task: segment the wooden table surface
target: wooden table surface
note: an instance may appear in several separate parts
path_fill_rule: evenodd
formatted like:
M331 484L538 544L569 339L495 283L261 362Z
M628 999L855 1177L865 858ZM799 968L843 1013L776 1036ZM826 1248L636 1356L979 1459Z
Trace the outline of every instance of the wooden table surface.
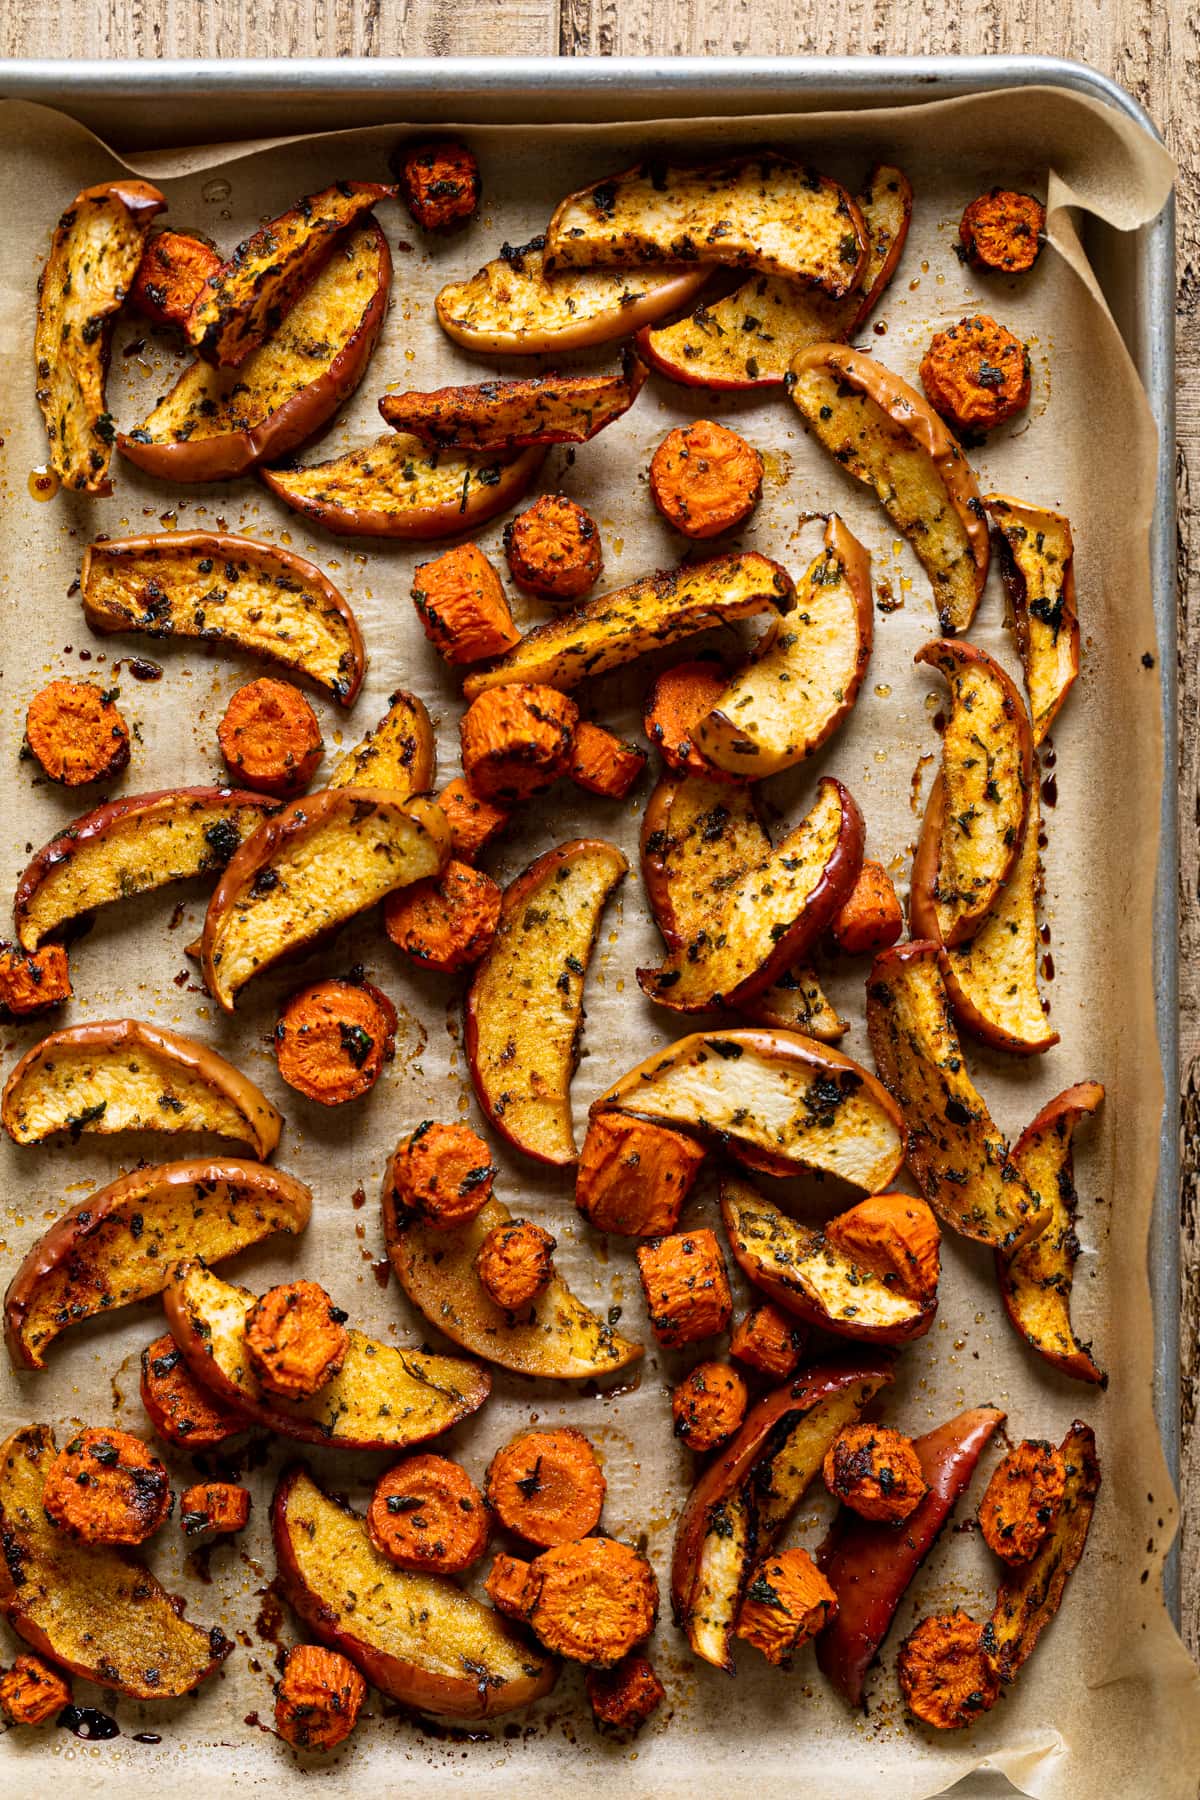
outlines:
M1042 53L1083 60L1120 83L1151 113L1179 164L1178 406L1180 771L1182 949L1180 1128L1183 1134L1182 1237L1184 1633L1194 1656L1200 1659L1200 831L1200 512L1191 506L1189 464L1200 470L1200 10L1179 0L1149 6L1133 0L964 0L958 11L931 7L927 0L828 0L819 17L778 0L254 0L24 0L0 0L0 56L194 57L500 54L552 55Z

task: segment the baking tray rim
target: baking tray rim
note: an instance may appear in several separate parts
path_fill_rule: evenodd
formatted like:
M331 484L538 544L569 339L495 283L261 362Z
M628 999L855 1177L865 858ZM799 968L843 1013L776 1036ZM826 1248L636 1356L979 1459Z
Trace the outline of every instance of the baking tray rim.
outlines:
M214 102L301 94L332 107L357 96L408 97L451 90L461 118L473 99L571 93L614 103L673 97L744 100L750 113L771 110L814 110L818 103L920 104L932 99L1033 85L1062 86L1113 107L1158 141L1161 137L1145 108L1115 81L1081 62L1047 56L1001 54L985 56L849 57L519 57L83 60L0 58L0 97L40 102L70 113L83 102L208 97ZM1153 1407L1172 1480L1178 1490L1181 1452L1180 1273L1179 1210L1181 1167L1179 1131L1177 601L1175 459L1175 202L1173 191L1157 218L1134 233L1134 315L1125 337L1149 400L1160 438L1150 552L1163 724L1163 786L1153 922L1156 1026L1164 1084L1159 1163L1147 1248L1154 1326ZM1164 1596L1177 1626L1181 1601L1178 1540L1164 1565Z

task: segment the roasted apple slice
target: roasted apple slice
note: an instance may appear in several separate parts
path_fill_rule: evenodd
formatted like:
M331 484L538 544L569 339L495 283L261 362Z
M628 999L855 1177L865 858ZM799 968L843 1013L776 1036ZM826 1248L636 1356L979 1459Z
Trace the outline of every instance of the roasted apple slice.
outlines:
M106 382L113 321L134 281L152 219L167 205L160 190L130 177L83 190L58 220L38 283L34 346L37 399L46 424L51 467L66 488L93 494L111 493L109 470L115 431L106 403Z
M925 831L937 824L936 850L929 848L923 861L919 907L935 912L936 938L949 948L973 938L1015 868L1023 844L1033 783L1032 740L1028 717L1021 697L1007 673L986 653L969 644L944 640L925 645L914 660L940 670L950 687L950 711L942 739L941 788L937 822L926 819Z
M294 1177L261 1164L227 1159L206 1159L142 1167L103 1188L68 1211L31 1247L9 1285L4 1302L6 1344L14 1368L41 1369L50 1344L66 1329L100 1313L107 1313L160 1293L175 1261L198 1256L211 1265L277 1232L299 1233L308 1224L311 1191Z
M394 1450L425 1441L478 1410L490 1394L490 1374L464 1359L429 1355L376 1341L353 1329L342 1366L313 1397L301 1400L284 1399L260 1387L245 1350L244 1322L257 1297L244 1288L223 1282L196 1260L175 1264L162 1293L168 1327L195 1378L224 1405L286 1438L347 1449Z
M643 1347L618 1335L612 1326L581 1303L557 1274L524 1312L516 1317L496 1305L479 1279L474 1261L485 1237L512 1217L503 1204L492 1198L470 1224L453 1232L435 1230L402 1215L390 1176L385 1179L383 1197L384 1238L391 1265L407 1297L441 1332L466 1350L501 1367L536 1377L564 1380L592 1379L623 1369L641 1357Z
M733 1255L746 1277L781 1307L809 1324L839 1336L886 1345L902 1344L928 1332L937 1308L936 1292L917 1293L851 1259L821 1232L796 1222L746 1182L728 1176L721 1185L721 1215Z
M929 1491L900 1529L890 1523L871 1522L843 1507L817 1556L820 1566L838 1596L838 1613L816 1639L818 1666L850 1705L861 1705L866 1675L889 1630L902 1598L972 1477L982 1451L1007 1415L993 1407L968 1410L913 1441Z
M936 413L914 389L870 355L836 344L821 344L802 352L793 362L791 396L810 429L848 473L872 488L897 529L908 539L931 580L941 629L948 635L968 629L985 584L989 561L989 536L978 488L964 453Z
M366 672L366 654L356 618L341 593L314 564L286 549L225 533L169 533L138 538L101 540L87 547L81 574L81 604L90 627L102 633L140 632L153 637L182 637L231 646L306 676L346 707L355 700Z
M941 965L946 987L959 1024L980 1040L1018 1055L1042 1054L1060 1040L1048 1023L1038 988L1039 941L1036 905L1041 886L1039 839L1040 810L1036 780L1030 783L1027 816L1022 848L1010 876L971 941L944 952ZM909 908L910 926L915 937L939 940L941 907L933 900L943 833L944 787L940 774L932 785L912 873Z
M1049 1208L1021 1174L970 1077L955 1030L935 943L918 939L877 956L868 981L867 1024L873 1057L884 1084L899 1106L907 1133L906 1161L939 1219L964 1236L1011 1251L1035 1237L1048 1224Z
M386 1559L371 1543L365 1520L321 1491L303 1467L293 1467L281 1477L272 1502L271 1520L278 1579L284 1595L306 1627L327 1646L346 1654L381 1693L418 1711L466 1719L481 1719L529 1705L552 1688L559 1665L496 1613L446 1577L402 1570Z
M276 803L261 794L201 786L126 797L102 806L74 822L36 854L19 880L13 906L18 942L29 951L82 916L118 900L182 880L220 872L243 840L275 809Z
M707 926L731 889L770 855L770 841L758 813L753 788L695 777L669 774L660 779L647 804L641 835L641 859L644 888L653 915L669 951L679 952ZM785 971L770 987L739 1008L761 1023L794 1030L825 1041L835 1041L849 1028L827 998L813 969L802 964Z
M830 1047L782 1030L755 1028L693 1034L656 1053L630 1071L594 1102L590 1113L615 1110L715 1139L732 1157L767 1174L790 1175L806 1169L837 1176L867 1193L882 1192L901 1167L904 1151L900 1114L884 1088L860 1065Z
M647 577L624 589L596 598L529 631L516 646L489 668L466 676L463 692L469 701L489 687L514 682L540 683L568 691L585 678L622 665L654 650L730 621L770 611L788 614L794 605L794 586L782 566L756 552L733 553Z
M340 182L319 193L307 196L286 213L258 228L206 282L190 309L185 335L203 358L217 367L235 368L277 331L281 323L333 255L340 238L381 200L395 196L395 188L374 183Z
M305 442L327 422L362 379L386 317L392 270L387 240L372 220L352 230L336 247L329 262L263 345L251 351L237 370L217 370L201 358L189 366L138 429L117 436L120 453L149 474L174 483L233 480L264 460L285 457Z
M1025 1564L1007 1568L985 1636L985 1644L1006 1684L1012 1682L1060 1607L1067 1581L1083 1555L1101 1482L1101 1473L1093 1428L1076 1419L1059 1447L1067 1467L1066 1487L1057 1520L1035 1555Z
M49 1035L26 1054L9 1075L0 1100L0 1122L16 1144L38 1143L60 1131L110 1134L123 1131L206 1132L251 1145L259 1158L269 1157L277 1145L283 1121L277 1110L248 1078L208 1046L157 1025L128 1019L73 1026Z
M210 900L201 940L201 964L208 991L227 1012L234 1009L237 994L247 981L282 957L319 938L400 887L439 873L449 853L450 831L444 816L433 803L417 798L401 801L389 792L345 786L302 797L267 820L235 853Z
M827 742L854 707L872 651L874 606L869 555L834 513L827 520L823 550L805 573L793 613L777 627L747 667L735 677L712 711L699 720L694 731L695 745L712 764L749 780L760 780L810 757Z
M1080 663L1080 631L1076 603L1073 536L1066 516L995 493L984 496L984 504L995 528L1005 589L1012 610L1018 647L1023 663L1035 747L1042 743L1078 674Z
M78 1543L50 1523L42 1503L46 1475L58 1452L52 1428L37 1424L20 1427L0 1448L0 1526L5 1552L0 1561L0 1611L12 1628L31 1648L54 1664L109 1689L140 1700L170 1699L189 1692L218 1668L233 1646L218 1626L203 1628L183 1618L183 1600L166 1592L152 1574L126 1550Z
M325 463L261 471L265 484L290 508L333 534L427 541L473 530L516 503L529 488L547 452L541 445L508 455L432 450L413 435L389 434Z
M332 789L347 786L386 791L401 799L431 791L436 770L436 743L432 722L424 703L415 695L400 689L390 696L388 713L362 742L340 760L326 784Z
M411 392L384 395L378 406L387 424L434 447L497 453L538 445L586 442L630 410L647 376L644 364L627 352L621 373L602 377L580 373L563 376L544 375L512 380L492 380L478 386L447 387L427 393Z
M646 267L634 273L597 268L571 269L549 276L544 267L544 235L520 247L504 245L501 254L468 279L444 285L434 301L439 323L448 336L465 348L489 354L536 354L596 346L625 336L687 304L710 277L708 266L686 269Z
M740 1599L754 1563L766 1554L819 1471L828 1448L839 1433L858 1418L871 1398L892 1380L891 1366L883 1359L864 1359L812 1367L756 1403L732 1442L709 1464L685 1504L677 1528L671 1578L673 1612L694 1654L714 1666L733 1672L731 1640Z
M567 196L557 207L546 233L545 264L548 270L599 265L632 268L649 263L708 263L757 268L790 280L811 284L836 297L856 289L864 273L868 252L867 230L857 205L839 184L785 157L770 151L695 167L667 165L659 161L643 163Z
M814 343L847 340L868 317L894 273L907 236L912 207L912 189L900 169L879 164L857 198L869 239L868 262L859 288L839 300L772 275L758 275L712 305L698 305L691 314L674 324L639 331L638 349L658 372L684 384L715 389L743 389L782 384L797 353Z
M600 840L574 840L542 855L505 890L496 940L475 971L465 1007L465 1052L477 1098L486 1117L510 1144L540 1162L566 1166L577 1159L570 1090L579 1053L585 979L605 903L628 869L626 859L616 847Z
M847 899L861 868L865 833L861 814L845 787L828 776L820 781L816 802L801 823L759 864L728 892L694 936L673 953L661 969L638 969L638 980L644 991L665 1007L684 1012L704 1011L718 1005L738 1006L762 993L813 946Z
M1074 1265L1080 1252L1075 1227L1077 1206L1072 1151L1074 1133L1081 1120L1095 1114L1104 1100L1104 1087L1096 1081L1085 1081L1065 1090L1047 1104L1024 1131L1011 1151L1011 1160L1050 1210L1049 1224L1037 1238L1013 1254L997 1253L997 1274L1006 1312L1015 1329L1050 1364L1074 1379L1103 1384L1106 1379L1093 1358L1090 1346L1081 1343L1072 1325L1070 1312Z

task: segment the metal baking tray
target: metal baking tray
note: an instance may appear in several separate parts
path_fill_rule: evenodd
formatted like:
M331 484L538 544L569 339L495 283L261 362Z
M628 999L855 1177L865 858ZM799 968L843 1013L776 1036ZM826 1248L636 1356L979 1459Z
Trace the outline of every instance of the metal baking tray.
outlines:
M0 60L0 96L38 102L67 112L120 151L169 146L183 142L179 101L202 101L209 141L226 141L392 122L596 121L873 109L1033 85L1066 87L1118 110L1153 137L1159 136L1145 109L1113 81L1082 64L1046 56L761 58L495 58L195 61ZM1156 1018L1165 1090L1158 1175L1148 1250L1155 1323L1154 1408L1172 1477L1178 1486L1180 1455L1178 1024L1177 655L1174 364L1175 215L1173 195L1154 222L1129 235L1088 216L1081 221L1086 249L1146 390L1159 433L1156 499L1150 545L1164 735L1164 779L1154 925ZM1164 1596L1178 1624L1179 1565L1177 1545L1164 1568Z

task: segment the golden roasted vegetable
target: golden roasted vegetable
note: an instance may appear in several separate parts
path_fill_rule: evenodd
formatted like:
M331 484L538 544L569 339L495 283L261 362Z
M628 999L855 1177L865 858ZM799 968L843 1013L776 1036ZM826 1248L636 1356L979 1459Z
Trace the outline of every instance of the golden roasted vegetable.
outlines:
M377 1341L351 1328L343 1363L314 1395L292 1400L268 1391L256 1377L246 1350L246 1324L258 1298L246 1289L223 1282L196 1260L174 1265L162 1294L167 1324L194 1377L223 1404L285 1438L352 1449L392 1450L423 1442L478 1410L490 1393L490 1374L464 1359L429 1355Z
M847 790L835 779L824 777L811 811L771 853L725 893L692 938L680 946L660 969L638 969L638 980L644 991L664 1006L683 1012L707 1011L716 1005L737 1006L760 995L813 946L847 899L861 868L864 837L862 817Z
M595 346L626 336L688 303L709 277L709 267L682 269L650 266L631 273L598 268L569 269L552 275L545 272L543 235L518 248L505 244L500 255L466 280L445 285L434 301L439 322L448 336L467 349L492 354L528 355Z
M238 370L218 370L202 359L192 363L139 427L116 438L121 454L151 475L175 483L229 480L264 462L289 455L315 434L357 387L364 374L386 317L392 270L386 237L372 220L352 229L308 290L288 312L273 335L248 354Z
M16 1144L38 1143L60 1131L110 1134L123 1131L207 1132L251 1145L259 1158L268 1158L277 1145L283 1118L248 1078L208 1046L157 1025L127 1019L74 1026L49 1035L26 1054L8 1076L0 1103L0 1122Z
M307 1628L325 1644L346 1654L381 1693L419 1711L465 1719L480 1719L523 1707L550 1691L558 1665L502 1619L447 1577L401 1570L388 1562L370 1541L365 1520L321 1492L303 1467L294 1467L282 1476L273 1499L271 1521L280 1588Z
M444 816L433 803L418 798L399 801L392 792L346 787L328 789L296 801L266 821L235 853L208 906L201 943L201 962L207 989L226 1011L233 1011L239 990L254 976L283 956L320 937L400 887L438 874L448 855L450 832Z
M768 151L696 167L647 162L595 183L561 201L546 233L545 264L549 270L600 265L635 268L648 263L695 261L761 269L794 281L812 284L836 297L855 289L864 274L868 251L866 227L857 205L838 183L785 157Z
M986 581L989 560L989 535L977 484L962 450L924 398L872 356L837 344L820 344L802 352L793 362L790 394L808 426L849 474L873 489L894 525L909 541L931 580L941 628L947 635L968 629Z
M794 585L782 566L756 552L732 553L645 578L621 590L598 597L529 631L517 646L489 668L467 676L463 692L469 701L491 686L526 681L570 690L585 678L625 664L649 652L721 624L768 611L788 613L794 604Z
M10 1359L16 1368L42 1369L47 1349L64 1330L100 1313L106 1314L161 1292L174 1261L201 1256L207 1264L218 1262L276 1232L299 1233L307 1225L311 1204L310 1189L293 1177L260 1164L223 1158L146 1166L124 1176L76 1205L60 1218L30 1248L8 1287L4 1302L5 1334Z
M899 1106L907 1136L905 1157L927 1200L943 1222L965 1236L1007 1251L1023 1245L1044 1229L1051 1214L1040 1194L1025 1180L972 1081L956 1035L935 943L919 940L885 952L875 960L868 982L867 1023L873 1057L883 1082Z
M181 637L230 646L263 657L310 679L346 707L355 701L366 671L366 657L361 632L347 601L319 568L291 551L231 534L187 532L94 542L85 553L81 574L81 601L88 624L99 633L140 632L152 637Z
M867 265L859 287L839 300L774 275L759 274L717 302L699 305L680 322L638 332L638 348L655 370L680 383L714 389L743 389L782 384L797 353L816 342L845 341L865 322L894 273L906 240L912 208L912 189L901 169L878 164L857 199L870 240Z
M46 423L51 467L66 487L91 494L111 493L109 471L115 428L107 407L105 388L113 321L133 284L152 219L167 205L160 190L130 177L83 190L59 219L38 284L34 348L37 398Z
M36 853L18 882L14 902L14 919L19 943L29 951L72 922L104 905L175 882L222 871L237 848L274 809L274 803L260 794L200 786L128 797L103 805L73 823Z
M466 1001L465 1053L479 1104L492 1125L511 1145L540 1162L563 1166L576 1161L570 1089L578 1057L586 975L605 903L628 869L621 851L600 840L574 840L542 855L506 889L496 941L477 967Z
M263 481L288 507L335 535L379 537L425 541L471 531L517 502L530 486L547 452L541 445L508 455L432 450L414 436L391 433L324 463L262 471Z
M415 695L399 689L389 697L389 711L360 744L341 758L327 781L328 788L355 787L388 792L401 799L431 791L436 770L436 745L432 722L424 703Z
M827 519L823 549L804 575L794 611L770 635L748 665L735 676L712 710L699 720L694 733L697 750L718 767L751 780L763 779L811 756L827 742L853 708L866 673L873 644L874 603L868 554L834 513Z
M374 183L340 182L319 193L306 196L294 208L257 229L206 282L190 309L185 335L206 361L220 368L236 368L278 330L284 319L330 260L340 240L380 200L395 196L395 188Z
M378 407L387 424L434 447L497 453L538 445L585 442L630 410L646 378L645 366L627 351L621 373L613 375L543 375L513 380L492 380L477 386L446 387L434 391L386 394Z
M183 1602L163 1589L153 1575L126 1550L75 1542L49 1523L42 1501L46 1477L58 1450L51 1427L30 1424L16 1431L0 1448L0 1526L5 1550L0 1562L0 1611L14 1631L38 1653L57 1665L107 1688L140 1700L172 1699L193 1690L221 1664L233 1645L217 1625L207 1629L183 1619Z
M866 1069L835 1050L794 1033L769 1029L733 1029L719 1033L695 1033L644 1060L591 1104L592 1116L612 1109L714 1139L732 1157L767 1174L788 1175L805 1168L834 1175L871 1194L885 1188L905 1159L900 1115L886 1091Z
M1016 865L1023 846L1033 786L1032 736L1022 699L1006 672L986 653L967 643L944 639L924 646L914 660L939 669L950 687L950 713L942 738L939 800L926 816L925 832L937 831L936 849L930 844L914 867L918 915L932 911L936 940L950 947L971 940L993 908Z
M1099 1082L1085 1081L1066 1089L1043 1107L1012 1148L1011 1162L1041 1196L1051 1215L1041 1235L1014 1253L996 1253L997 1275L1005 1310L1016 1331L1049 1363L1069 1377L1103 1385L1107 1379L1096 1363L1090 1346L1081 1342L1071 1322L1072 1273L1081 1248L1075 1231L1077 1204L1072 1155L1074 1133L1080 1121L1098 1112L1105 1090Z
M1076 602L1073 536L1066 516L995 493L983 497L1000 551L1001 570L1024 669L1035 747L1042 743L1078 675L1080 663L1080 630Z
M404 1216L390 1177L383 1191L384 1238L391 1265L406 1296L436 1328L464 1349L503 1368L538 1377L561 1380L594 1379L627 1367L641 1357L643 1347L617 1334L613 1327L578 1300L557 1272L535 1303L516 1318L496 1305L480 1282L474 1261L485 1237L512 1217L500 1201L491 1198L471 1221L450 1233Z

